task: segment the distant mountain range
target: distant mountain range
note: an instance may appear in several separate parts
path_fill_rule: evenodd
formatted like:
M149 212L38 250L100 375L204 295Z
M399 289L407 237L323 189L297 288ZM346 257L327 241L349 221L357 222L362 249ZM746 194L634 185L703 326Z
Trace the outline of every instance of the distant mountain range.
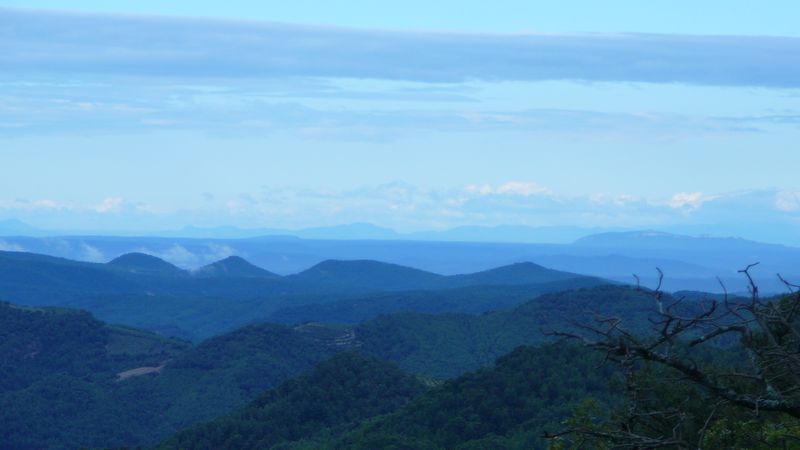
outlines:
M303 237L280 235L232 239L167 237L68 236L64 237L0 237L0 249L38 253L91 262L107 262L126 253L143 253L156 256L184 269L198 269L230 256L240 256L256 267L281 275L296 274L327 260L375 260L444 275L471 273L520 262L531 261L554 269L624 282L633 282L636 273L644 284L652 286L656 280L656 267L665 273L665 289L672 291L685 290L722 291L717 277L733 292L746 292L746 281L737 271L752 263L761 263L753 272L763 293L785 292L785 286L777 279L778 272L790 280L800 280L800 248L756 242L737 238L697 237L654 231L633 231L590 234L567 244L546 244L434 240L378 239L393 232L362 224L336 228L336 234L330 229L314 229ZM223 266L205 269L215 272L244 270L239 261L230 261ZM372 235L375 239L344 240L350 230L360 229L361 236Z
M157 257L141 253L131 253L120 256L107 263L90 263L31 253L0 251L0 298L20 304L36 306L68 306L89 310L103 320L147 329L191 339L200 339L256 321L269 319L286 323L297 323L312 320L353 323L395 311L479 313L513 306L546 293L579 287L597 286L608 282L600 279L546 268L532 263L516 264L476 273L446 276L399 265L368 260L326 260L296 274L280 276L252 264L240 257L228 257L193 271L184 270ZM352 303L370 306L353 310Z
M230 225L210 227L186 226L179 229L151 230L147 231L139 230L59 229L37 228L17 219L0 220L0 238L9 237L109 236L128 237L203 239L238 239L267 238L271 240L392 240L547 244L568 244L591 235L611 233L635 233L641 230L629 227L573 226L481 225L459 226L447 229L403 232L369 223L354 223L304 228L244 228ZM790 223L760 224L756 226L744 223L725 223L701 225L667 225L660 227L660 231L671 234L713 238L742 237L752 240L800 247L800 228Z
M403 240L522 243L548 243L567 244L590 235L621 232L636 232L636 229L617 227L580 226L528 226L524 225L468 226L459 226L447 229L403 232L369 223L355 223L305 228L245 228L234 226L224 226L208 227L188 226L178 229L154 231L119 231L83 229L43 229L32 226L18 219L0 220L0 237L106 236L187 238L198 239L245 239L249 238L343 240ZM759 227L765 231L757 233L750 227L739 229L728 224L699 226L664 226L662 231L672 234L706 237L722 237L749 236L751 240L756 240L800 246L800 231L795 227L778 225Z
M95 230L42 230L15 219L0 221L0 236L61 236L94 235L138 236L159 237L213 239L238 239L259 237L334 240L418 240L496 242L552 242L567 243L588 234L609 230L608 228L586 227L558 227L554 226L538 227L505 225L501 226L462 226L446 230L403 233L388 228L366 223L357 223L298 229L274 228L243 228L232 226L206 227L189 226L176 230L167 230L143 233L119 232L112 233Z

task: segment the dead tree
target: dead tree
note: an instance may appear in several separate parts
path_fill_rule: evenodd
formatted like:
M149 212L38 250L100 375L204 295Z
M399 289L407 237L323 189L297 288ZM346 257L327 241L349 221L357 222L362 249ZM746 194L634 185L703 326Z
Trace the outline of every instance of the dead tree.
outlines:
M663 273L659 270L658 286L652 292L656 305L655 319L651 319L654 332L646 336L629 331L621 319L613 317L598 318L594 324L580 324L576 331L557 331L549 334L583 343L587 347L603 352L607 359L620 364L626 379L627 408L613 427L572 429L551 438L566 434L603 440L615 448L643 449L656 448L697 448L720 408L737 408L753 414L775 414L800 419L800 289L779 276L789 292L787 296L763 300L750 271L758 264L753 264L740 271L748 283L749 297L732 299L720 280L725 298L700 302L688 308L678 299L666 304L662 289ZM640 398L646 389L638 375L644 367L657 367L674 376L674 381L702 390L707 399L703 409L707 415L694 430L696 435L686 437L683 425L687 416L686 403L676 399L676 404L655 409L644 406ZM692 357L692 349L712 345L723 337L731 335L739 342L747 361L734 367L712 368L697 363ZM693 401L689 393L686 402Z

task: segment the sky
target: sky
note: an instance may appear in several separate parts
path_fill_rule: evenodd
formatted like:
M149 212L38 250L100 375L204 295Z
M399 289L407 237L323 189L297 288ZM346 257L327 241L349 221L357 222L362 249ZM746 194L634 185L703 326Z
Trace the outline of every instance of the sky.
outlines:
M800 4L788 1L624 1L370 2L344 1L230 2L81 1L0 1L0 219L19 219L44 229L114 232L152 232L191 226L218 226L303 228L365 221L403 231L442 229L465 225L508 225L678 229L769 239L770 229L800 226L800 185L796 174L800 156L800 31L796 25Z

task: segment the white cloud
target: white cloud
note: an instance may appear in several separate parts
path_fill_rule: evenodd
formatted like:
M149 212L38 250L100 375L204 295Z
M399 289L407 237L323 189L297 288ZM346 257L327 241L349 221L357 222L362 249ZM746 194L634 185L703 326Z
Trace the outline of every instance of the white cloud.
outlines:
M779 211L788 212L792 212L800 210L800 192L788 191L781 191L776 194L775 199L775 206Z
M64 209L17 210L13 213L23 220L31 218L48 228L70 226L74 230L121 230L142 232L178 229L187 225L212 227L230 225L246 228L300 228L362 222L368 222L405 231L440 229L464 225L498 225L620 227L657 228L661 225L687 225L736 224L756 228L763 224L794 223L800 219L800 196L794 191L761 190L720 193L687 191L660 198L618 194L569 195L554 191L534 182L517 180L492 184L476 184L455 188L433 188L398 182L341 190L328 188L314 189L286 187L253 191L249 196L216 194L213 202L200 202L179 210L170 209L156 210L128 206L137 204L126 201L120 214L98 215L92 203ZM145 251L185 267L195 267L236 253L232 247L152 247Z
M232 196L237 208L229 209L221 197L214 211L207 211L206 216L219 223L220 215L241 226L255 227L292 228L362 222L369 222L406 231L424 230L465 225L519 225L542 226L574 225L602 227L657 227L662 224L686 224L743 223L755 220L774 222L788 219L775 208L776 191L753 191L717 194L698 192L681 192L665 198L647 198L637 195L611 194L564 195L531 181L511 181L494 184L475 184L453 189L435 189L399 182L348 190L277 189L253 194L253 202L243 202L236 196ZM200 260L207 260L207 252L194 250ZM222 249L219 255L224 257L227 249Z
M609 205L619 207L626 207L647 204L647 201L640 197L632 195L625 194L613 196L603 193L593 193L586 198L588 202L593 205Z
M532 182L512 181L496 187L496 193L501 194L514 195L529 196L541 194L549 194L551 190Z
M534 182L510 181L503 184L495 186L487 184L479 185L470 185L465 188L465 191L472 194L485 195L514 195L526 197L537 195L543 195L552 194L549 189Z
M53 200L45 199L37 200L30 203L34 208L49 209L55 209L64 208L64 205L60 204L60 203Z
M123 205L124 201L121 197L108 197L94 207L94 210L99 213L117 212L120 211Z
M224 258L242 253L236 251L232 246L215 243L209 243L203 248L194 248L194 251L188 249L182 245L178 244L174 244L168 247L157 249L140 247L134 251L155 256L180 267L194 269L208 263L215 262Z
M692 211L696 210L702 206L705 203L714 199L714 196L707 196L700 192L693 192L689 193L685 192L680 192L673 196L668 203L671 208Z

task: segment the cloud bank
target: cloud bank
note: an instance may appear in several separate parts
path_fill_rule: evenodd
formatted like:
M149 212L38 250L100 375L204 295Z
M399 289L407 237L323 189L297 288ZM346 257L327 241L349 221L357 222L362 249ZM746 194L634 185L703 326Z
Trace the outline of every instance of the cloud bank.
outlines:
M83 224L84 230L101 225L107 230L124 229L124 224L134 224L138 230L163 231L190 225L205 226L234 225L247 228L306 228L311 226L369 222L406 231L441 229L467 225L587 226L641 228L692 226L726 230L734 225L738 231L732 234L749 235L767 226L780 226L800 230L800 193L783 190L754 190L726 193L680 192L665 198L647 198L639 196L594 194L564 195L532 181L510 180L504 183L467 185L461 188L435 189L399 182L347 190L319 189L266 188L259 192L243 193L231 198L220 196L201 207L167 210L159 210L142 205L101 213L91 203L63 208L52 208L35 201L0 204L0 217L16 217L46 228L45 223ZM158 254L172 260L192 259L178 247ZM207 251L215 257L227 256L228 248L212 248Z
M121 15L84 14L0 8L0 64L6 73L106 74L178 77L268 78L275 77L335 77L407 80L427 82L454 82L472 80L567 80L669 83L732 86L760 86L776 88L800 88L800 38L780 37L708 36L644 34L484 34L445 32L367 30L240 21Z

